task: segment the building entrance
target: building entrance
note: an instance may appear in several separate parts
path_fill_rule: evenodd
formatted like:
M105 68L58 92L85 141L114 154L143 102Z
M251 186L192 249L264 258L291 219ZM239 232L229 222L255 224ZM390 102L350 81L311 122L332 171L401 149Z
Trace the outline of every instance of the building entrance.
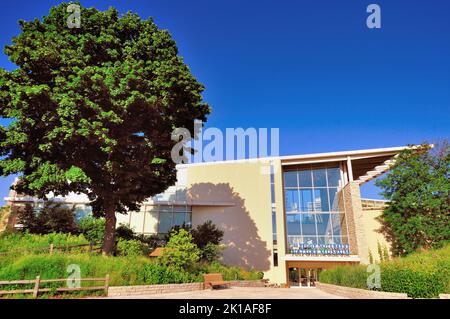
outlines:
M289 283L290 287L315 287L315 283L319 278L320 271L323 269L319 268L301 268L293 267L289 269Z

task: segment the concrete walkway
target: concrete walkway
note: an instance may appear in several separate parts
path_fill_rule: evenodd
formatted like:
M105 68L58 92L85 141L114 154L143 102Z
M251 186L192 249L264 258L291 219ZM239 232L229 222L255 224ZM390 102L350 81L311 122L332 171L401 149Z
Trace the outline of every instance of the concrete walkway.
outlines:
M108 297L108 299L341 299L341 297L324 292L317 288L258 288L254 287L250 288L245 287L233 287L228 288L209 290L205 290L184 292L146 295Z

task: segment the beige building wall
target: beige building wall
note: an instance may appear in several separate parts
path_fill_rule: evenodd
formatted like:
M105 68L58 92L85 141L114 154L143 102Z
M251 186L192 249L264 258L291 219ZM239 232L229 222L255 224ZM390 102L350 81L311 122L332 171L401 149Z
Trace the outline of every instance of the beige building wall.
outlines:
M223 242L226 246L223 256L225 264L240 266L247 269L251 268L264 272L265 276L273 282L285 282L285 271L283 262L279 258L279 267L273 267L273 253L271 199L270 184L270 165L268 161L254 161L219 163L207 165L192 165L188 166L187 182L188 198L192 203L192 221L193 227L210 219L219 227L224 230L224 237ZM277 208L277 229L279 234L283 234L282 229L282 206ZM276 169L276 179L275 185L280 188L281 169ZM277 202L282 202L282 192L276 191ZM284 244L278 245L278 252L284 251Z
M391 253L391 244L387 241L385 237L380 231L382 225L378 219L381 215L383 211L382 209L371 209L369 210L363 210L363 214L362 223L364 231L366 235L367 241L368 252L370 251L375 261L380 260L380 256L378 250L378 243L383 247L387 247Z

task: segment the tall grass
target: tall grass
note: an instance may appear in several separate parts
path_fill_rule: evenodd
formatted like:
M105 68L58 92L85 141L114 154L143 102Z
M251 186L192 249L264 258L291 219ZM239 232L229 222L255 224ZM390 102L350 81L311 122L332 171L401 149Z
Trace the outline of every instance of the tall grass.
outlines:
M14 254L18 253L38 251L40 249L49 248L50 244L52 244L56 247L63 247L76 245L89 244L89 243L83 235L75 235L59 233L53 233L45 235L41 235L26 233L14 233L10 234L6 234L0 235L0 253L10 253Z

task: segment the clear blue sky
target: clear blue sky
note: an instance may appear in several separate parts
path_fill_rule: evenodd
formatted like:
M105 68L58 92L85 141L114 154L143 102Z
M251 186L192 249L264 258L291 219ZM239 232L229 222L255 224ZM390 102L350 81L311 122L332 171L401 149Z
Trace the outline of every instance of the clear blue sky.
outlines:
M152 16L159 27L168 29L177 42L181 54L195 75L206 86L205 99L214 107L206 127L280 127L280 151L282 155L395 146L450 137L450 2L441 0L351 1L320 0L300 1L185 0L179 1L152 0L116 1L81 1L83 6L94 6L102 10L114 5L121 13L130 10L145 18ZM61 1L31 1L15 0L1 2L0 45L8 44L19 31L17 19L28 20L46 15L50 7ZM382 29L371 30L366 27L366 6L371 3L380 4L382 12ZM377 189L371 183L362 190L365 197L377 197ZM5 196L12 178L0 179L0 197ZM0 67L8 69L15 68L1 52Z

